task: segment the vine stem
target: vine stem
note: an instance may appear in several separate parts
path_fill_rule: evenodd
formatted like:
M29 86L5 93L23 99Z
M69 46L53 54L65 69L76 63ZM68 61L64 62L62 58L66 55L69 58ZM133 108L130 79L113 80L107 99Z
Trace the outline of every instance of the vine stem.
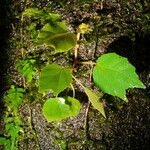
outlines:
M72 75L73 78L84 90L85 88L81 82L75 77Z
M73 99L75 96L75 90L73 85L71 84L69 85L71 86L73 93Z
M78 62L78 64L89 65L96 65L96 63L92 61L81 61L83 62Z
M78 42L75 47L74 50L74 62L73 67L77 64L78 56L79 46ZM77 42L81 39L80 38L81 33L77 33Z
M85 120L84 125L86 136L86 140L88 140L88 131L89 127L88 122L88 115L91 103L89 100L87 106L85 113ZM90 83L92 79L92 74L93 66L91 67L90 78Z
M88 138L87 136L88 134L88 120L87 122L88 118L88 114L91 102L90 104L90 101L88 101L87 107L85 111L85 114L84 127L86 135L86 137L85 142ZM85 89L85 88L81 82L76 78L73 76L72 76L75 81L84 89ZM91 72L90 74L90 81L91 79Z

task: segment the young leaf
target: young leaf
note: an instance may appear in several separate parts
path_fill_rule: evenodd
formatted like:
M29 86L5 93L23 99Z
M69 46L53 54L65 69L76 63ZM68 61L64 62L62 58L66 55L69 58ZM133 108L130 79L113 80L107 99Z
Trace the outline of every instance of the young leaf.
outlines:
M80 33L84 34L89 32L92 31L92 30L89 25L90 24L81 23L83 24L80 24L77 31Z
M61 98L63 97L59 97L57 98L51 98L46 101L43 106L42 112L45 117L49 122L54 121L59 121L64 119L70 117L77 115L80 111L80 105L79 101L73 98L69 97Z
M39 78L39 84L40 92L46 92L44 91L52 90L53 91L55 95L57 95L62 91L69 86L72 80L72 77L71 70L60 66L56 64L51 64L47 66L43 69Z
M87 95L89 100L94 108L97 109L106 119L106 117L103 104L101 100L100 102L100 97L95 93L91 90L87 89L89 88L84 88L85 92Z
M138 88L145 88L145 87L141 81L139 80L138 76L135 71L135 68L129 63L127 59L118 55L114 53L108 53L110 54L105 54L103 55L99 58L98 59L95 68L94 66L93 75L94 81L98 87L102 89L104 92L114 96L117 96L127 102L128 101L126 95L126 89L131 88L137 87Z

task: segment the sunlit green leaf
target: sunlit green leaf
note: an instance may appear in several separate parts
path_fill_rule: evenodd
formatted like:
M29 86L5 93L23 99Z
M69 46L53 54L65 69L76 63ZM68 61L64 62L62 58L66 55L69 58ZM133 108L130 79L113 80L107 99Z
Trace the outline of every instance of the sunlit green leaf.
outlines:
M53 48L57 52L64 52L69 50L75 47L77 41L76 40L76 36L72 33L67 32L67 25L66 27L65 23L61 22L56 22L54 23L49 23L44 26L41 30L38 36L37 41L37 45L40 45L45 44Z
M42 112L45 117L49 122L54 121L60 121L64 119L69 117L76 116L80 111L80 105L79 101L73 98L69 97L61 98L63 97L59 97L57 98L51 98L46 101L43 106Z
M58 34L54 36L51 38L49 38L46 40L45 41L46 44L54 48L55 52L65 52L75 47L76 43L76 36L72 33L61 33L63 34Z
M87 88L84 88L85 92L87 95L89 100L94 108L97 109L106 119L106 117L103 104L102 101L101 101L99 96L91 90Z
M40 91L42 92L46 91L51 90L53 91L55 95L57 95L62 91L69 86L72 80L72 78L71 69L65 68L60 66L56 64L51 64L47 66L43 69L39 78L39 83Z
M104 91L104 92L114 96L116 96L124 100L124 101L128 101L126 97L126 89L131 88L136 88L134 87L141 88L145 88L145 87L141 81L139 80L138 76L135 71L135 67L130 64L127 59L118 55L114 53L108 53L110 54L105 54L103 55L99 58L98 59L95 68L94 66L93 75L94 81L98 87Z
M64 22L50 22L52 23L48 23L45 25L44 26L40 31L39 36L38 34L38 39L44 40L57 34L62 33L66 33L67 31L67 27Z

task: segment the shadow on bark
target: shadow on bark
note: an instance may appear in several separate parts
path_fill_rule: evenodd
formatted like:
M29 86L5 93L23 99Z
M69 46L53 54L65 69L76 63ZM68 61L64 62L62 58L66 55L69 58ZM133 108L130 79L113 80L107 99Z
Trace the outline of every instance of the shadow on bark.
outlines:
M133 42L128 36L124 36L120 37L108 46L107 51L110 52L115 52L120 55L128 58L129 61L135 66L138 73L141 73L143 71L150 71L149 51L150 35L150 34L147 34L141 33L139 34L135 34L135 41Z

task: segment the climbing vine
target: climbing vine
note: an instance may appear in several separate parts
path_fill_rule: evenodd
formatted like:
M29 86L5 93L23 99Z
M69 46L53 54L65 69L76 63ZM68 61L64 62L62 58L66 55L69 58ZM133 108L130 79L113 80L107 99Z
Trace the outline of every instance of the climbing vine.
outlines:
M49 52L48 52L51 56L58 53L58 55L63 53L68 54L68 60L71 50L74 54L73 62L68 65L62 65L55 63L51 60L46 62L42 62L40 56L37 57L35 53L27 54L23 49L21 58L17 60L16 65L17 70L22 76L24 80L24 88L19 88L12 85L10 89L7 93L4 99L9 113L5 115L6 121L6 128L5 126L7 132L5 137L0 137L0 144L5 145L5 149L9 149L13 150L17 149L17 138L20 131L21 133L21 123L18 113L18 109L25 95L30 101L38 100L45 101L42 108L42 112L44 116L49 122L54 121L60 121L66 118L75 116L79 114L80 110L80 103L75 97L75 93L74 82L80 86L84 91L93 107L96 109L106 118L105 110L102 99L103 93L106 93L117 97L126 102L128 102L126 95L126 90L130 88L145 88L135 71L135 67L130 64L127 59L114 53L110 53L104 54L98 58L95 62L91 61L80 61L78 57L80 42L80 36L92 30L88 24L83 23L77 28L76 33L70 32L67 27L65 22L61 21L60 15L46 12L35 8L30 8L25 10L24 14L22 15L33 19L32 23L26 28L29 32L35 48L39 47L43 45L49 47ZM82 84L81 79L78 79L78 72L75 71L77 66L80 67L81 63L83 65L91 65L93 69L92 68L92 73L93 85L99 88L99 91L95 92L93 88L89 88ZM72 97L68 95L63 97L61 93L68 88L72 88L73 92L73 96ZM52 92L54 96L45 100L44 97L48 92ZM9 115L13 115L10 117Z
M67 53L74 48L74 60L72 66L61 66L58 64L52 62L45 65L38 74L39 78L37 81L39 89L39 93L43 94L49 92L47 91L52 91L54 95L54 98L47 99L43 107L43 114L48 121L54 121L61 120L68 117L77 115L80 111L80 105L79 101L72 97L59 97L59 94L65 90L66 88L73 87L73 80L83 88L89 99L94 108L98 110L105 118L106 116L102 100L101 101L102 92L107 93L111 95L116 96L123 100L127 102L126 91L129 88L146 88L143 84L139 79L137 74L135 72L135 68L129 63L127 59L116 54L112 53L105 54L99 57L96 62L86 61L88 62L81 62L78 60L78 56L80 36L81 35L91 31L90 26L83 23L78 27L76 35L68 31L65 23L60 20L60 16L57 14L47 14L36 8L29 8L24 13L25 16L37 18L41 21L42 26L37 32L36 39L34 36L34 42L36 46L44 45L48 46L52 49L52 53ZM95 85L100 88L99 93L95 93L93 90L86 87L77 79L74 70L78 64L90 65L89 64L93 66L93 80ZM36 24L33 25L36 27Z

